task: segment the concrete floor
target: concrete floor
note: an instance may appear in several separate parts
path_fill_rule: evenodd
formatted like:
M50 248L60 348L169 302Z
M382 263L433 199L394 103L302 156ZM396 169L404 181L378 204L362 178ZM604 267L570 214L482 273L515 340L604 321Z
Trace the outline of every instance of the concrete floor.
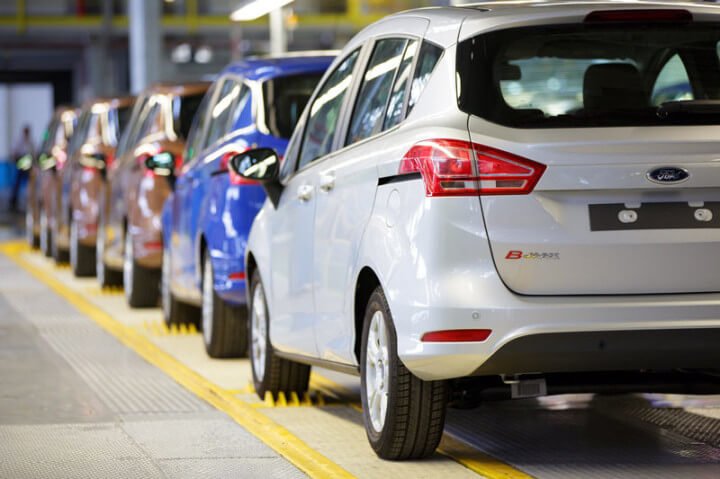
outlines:
M252 391L248 359L213 361L205 355L198 332L164 330L159 309L129 310L121 292L100 291L94 279L78 279L35 252L18 249L16 262L0 251L0 478L205 477L302 477L315 460L326 461L348 477L475 478L720 478L720 396L623 395L616 396L570 395L519 401L489 402L474 410L450 410L440 453L426 461L395 463L378 460L368 446L358 405L358 378L325 371L314 371L309 399L293 408L261 401ZM153 349L175 362L173 367L153 366L138 355L138 348L123 346L117 338L129 332L138 336ZM230 409L204 402L192 386L195 375L215 394L229 398ZM267 421L266 427L281 432L281 441L271 441L253 422ZM107 315L113 336L100 327L96 315ZM234 408L255 414L249 423L232 414ZM0 240L14 237L16 229L0 228ZM47 286L54 281L63 286L64 296ZM292 444L301 446L299 456L291 451ZM333 474L309 474L315 477L337 477ZM249 425L253 435L239 424Z
M233 420L193 395L96 326L43 285L0 254L0 478L231 478L306 477L277 453L240 427Z

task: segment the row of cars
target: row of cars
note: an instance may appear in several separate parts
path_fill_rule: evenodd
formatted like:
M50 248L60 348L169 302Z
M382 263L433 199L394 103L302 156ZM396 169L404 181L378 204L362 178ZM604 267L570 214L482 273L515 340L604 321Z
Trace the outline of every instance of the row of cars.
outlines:
M189 131L160 126L148 134L144 119L155 106L174 118L183 117L183 100L153 101L153 90L137 100L111 166L106 155L74 153L80 163L91 157L107 170L98 209L97 271L104 282L121 271L130 305L153 305L159 293L168 323L200 320L208 353L216 358L250 353L255 389L260 395L306 391L312 364L360 375L365 427L370 444L380 457L398 460L432 455L441 437L447 404L468 405L485 396L520 398L567 391L718 391L712 374L720 359L720 276L720 208L717 125L720 108L718 8L705 2L657 2L489 2L474 7L425 9L396 14L372 25L353 38L335 59L321 55L250 61L228 68L193 107L194 121ZM52 251L61 256L62 211L50 218ZM582 93L555 103L559 80L577 86ZM683 98L667 100L663 93L666 84L683 84ZM168 146L183 133L184 148ZM67 219L80 218L71 207Z

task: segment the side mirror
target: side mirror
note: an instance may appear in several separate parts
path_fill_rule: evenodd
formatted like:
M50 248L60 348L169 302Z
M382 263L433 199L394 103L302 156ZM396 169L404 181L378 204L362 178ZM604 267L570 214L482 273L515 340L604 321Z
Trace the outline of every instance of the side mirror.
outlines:
M279 174L280 159L276 152L272 149L268 148L259 148L244 152L232 157L228 163L229 168L236 174L246 179L260 182L265 190L273 206L277 207L283 188L278 178Z
M53 170L57 165L57 161L53 155L42 154L39 159L39 165L41 169L45 171L49 170Z
M18 170L23 171L27 171L31 169L33 160L31 155L30 154L26 154L18 159L16 163L16 166Z
M107 163L107 159L105 154L97 152L99 153L87 154L82 154L79 161L82 167L86 167L93 168L99 170L105 170Z
M144 160L145 167L159 176L174 176L175 159L171 152L161 152L151 156L147 156Z

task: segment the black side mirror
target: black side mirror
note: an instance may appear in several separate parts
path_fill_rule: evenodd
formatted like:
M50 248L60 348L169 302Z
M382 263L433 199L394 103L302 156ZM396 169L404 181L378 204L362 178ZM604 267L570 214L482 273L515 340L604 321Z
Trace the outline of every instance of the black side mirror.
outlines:
M33 161L32 155L28 154L26 154L18 159L16 163L16 166L18 170L23 171L28 171L31 169Z
M39 158L39 165L41 169L45 171L50 170L54 170L57 164L57 161L53 155L47 155L43 153Z
M154 155L146 157L144 161L146 168L152 171L159 176L174 176L175 159L171 152L161 152Z
M273 206L277 207L283 189L282 185L279 181L279 175L280 159L276 152L270 148L259 148L244 152L232 157L228 163L229 168L236 174L246 179L260 182L265 190Z
M98 152L99 153L86 154L82 154L79 161L81 166L93 168L99 170L105 170L107 163L107 159L105 154Z

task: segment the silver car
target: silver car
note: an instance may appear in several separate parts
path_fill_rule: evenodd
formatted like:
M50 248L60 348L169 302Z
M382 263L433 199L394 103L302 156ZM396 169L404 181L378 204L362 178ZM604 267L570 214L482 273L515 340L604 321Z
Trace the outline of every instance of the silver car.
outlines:
M714 380L703 372L720 364L720 58L720 9L705 2L537 2L527 1L408 11L375 23L353 38L322 80L301 119L282 163L274 152L261 148L233 158L235 172L264 183L269 198L252 226L247 252L253 376L259 394L306 390L311 364L360 374L366 433L377 455L393 460L432 455L442 434L446 405L494 395L518 398L572 391L710 391Z

